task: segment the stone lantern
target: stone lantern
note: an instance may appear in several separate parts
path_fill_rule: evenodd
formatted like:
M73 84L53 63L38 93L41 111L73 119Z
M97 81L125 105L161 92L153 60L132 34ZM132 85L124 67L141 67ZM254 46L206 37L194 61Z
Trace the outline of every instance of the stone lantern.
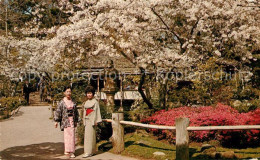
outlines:
M106 66L104 76L105 82L105 84L103 89L101 90L106 94L107 102L107 111L108 113L112 113L114 112L114 108L115 104L114 101L114 97L116 93L117 91L118 93L119 88L118 88L116 83L118 79L119 75L118 76L118 72L114 67L114 65L112 60L110 60L109 62L108 60L107 67Z

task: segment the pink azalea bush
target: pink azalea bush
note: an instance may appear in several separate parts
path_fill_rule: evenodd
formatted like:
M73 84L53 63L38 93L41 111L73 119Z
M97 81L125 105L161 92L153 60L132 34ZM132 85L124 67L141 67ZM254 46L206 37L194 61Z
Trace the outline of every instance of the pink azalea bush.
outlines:
M255 110L247 113L240 113L236 110L229 106L218 103L215 107L211 106L193 107L185 107L175 108L167 111L161 110L152 115L152 116L142 120L141 122L145 123L161 125L174 126L175 124L175 119L181 117L186 117L190 119L190 126L216 126L239 125L260 125L260 109ZM211 140L218 140L224 145L237 147L253 145L260 145L260 130L218 130L216 131L193 131L189 134L191 140L199 142ZM168 130L163 130L151 129L150 131L159 136L167 139L171 142L175 143L175 132Z

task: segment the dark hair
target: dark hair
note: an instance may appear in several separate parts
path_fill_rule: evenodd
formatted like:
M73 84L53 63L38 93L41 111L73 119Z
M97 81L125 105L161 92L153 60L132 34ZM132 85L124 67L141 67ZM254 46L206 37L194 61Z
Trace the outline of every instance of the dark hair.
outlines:
M95 92L95 88L91 86L87 86L85 90L85 94L88 94L86 93L91 92L93 95L94 97Z
M73 89L69 86L65 86L63 90L64 93L67 89L71 89L71 90Z

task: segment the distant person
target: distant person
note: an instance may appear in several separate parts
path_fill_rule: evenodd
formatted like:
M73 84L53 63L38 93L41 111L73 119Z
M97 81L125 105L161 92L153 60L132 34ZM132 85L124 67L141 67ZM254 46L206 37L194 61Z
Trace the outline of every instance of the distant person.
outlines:
M38 92L39 91L39 87L40 79L39 77L34 78L36 79L36 91Z
M29 102L29 95L31 91L31 87L28 81L29 80L26 80L24 85L23 88L23 94L27 104L27 105L31 104Z
M39 84L40 87L40 91L39 89L40 93L40 98L41 102L44 101L45 101L45 95L44 97L46 86L45 80L44 79L40 82L40 86Z
M64 88L64 97L59 103L55 112L54 117L55 124L55 128L57 128L59 122L61 131L64 131L64 154L69 156L71 158L75 158L75 129L77 126L77 124L80 120L79 114L77 108L76 103L72 100L71 95L71 87L69 86Z

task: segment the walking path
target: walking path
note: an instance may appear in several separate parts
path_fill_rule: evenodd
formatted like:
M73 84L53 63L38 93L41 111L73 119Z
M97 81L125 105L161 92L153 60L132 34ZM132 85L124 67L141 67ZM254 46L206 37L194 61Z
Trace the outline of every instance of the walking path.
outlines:
M20 108L19 112L12 117L8 119L0 121L0 160L17 160L19 159L24 160L28 159L32 160L45 159L67 159L64 155L64 148L63 133L59 127L55 129L53 121L49 119L51 113L48 106L24 106ZM110 153L109 152L99 153L93 157L87 158L82 158L83 154L83 146L77 146L75 154L77 159L106 160L137 160L134 158L128 157Z

